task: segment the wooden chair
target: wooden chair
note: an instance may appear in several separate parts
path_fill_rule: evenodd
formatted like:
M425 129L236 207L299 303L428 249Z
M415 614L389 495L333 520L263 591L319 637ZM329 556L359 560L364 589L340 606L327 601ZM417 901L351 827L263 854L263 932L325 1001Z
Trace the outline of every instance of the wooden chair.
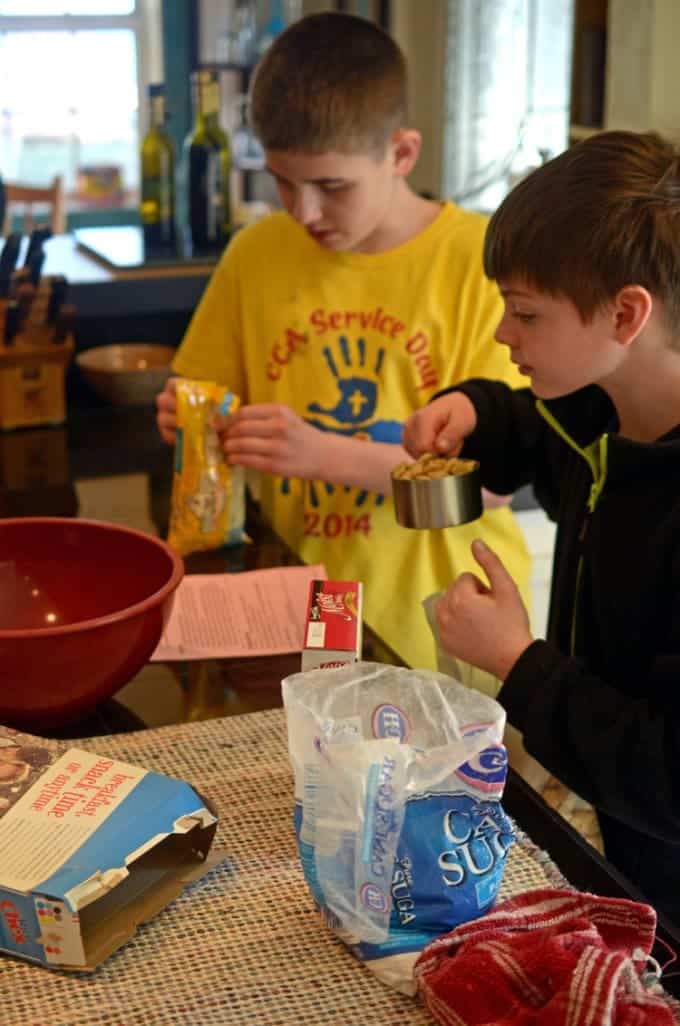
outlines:
M47 224L55 235L66 232L66 211L64 185L62 176L57 174L49 186L38 187L5 181L6 201L5 223L0 227L3 235L9 234L13 209L23 207L23 219L22 230L26 235L39 224ZM37 219L34 216L34 205L48 207L46 215Z

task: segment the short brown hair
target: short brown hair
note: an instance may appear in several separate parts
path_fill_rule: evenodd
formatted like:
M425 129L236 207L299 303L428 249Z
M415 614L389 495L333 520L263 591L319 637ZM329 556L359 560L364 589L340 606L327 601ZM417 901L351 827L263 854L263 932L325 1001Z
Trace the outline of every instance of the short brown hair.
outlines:
M265 149L319 153L332 150L344 153L369 153L382 155L393 132L403 126L406 116L407 73L405 58L395 41L375 23L352 15L327 12L307 16L290 25L272 44L256 68L250 92L250 114L253 127Z
M610 131L591 136L532 172L513 189L492 216L485 239L484 266L486 276L497 281L518 275L539 290L569 298L587 323L624 285L640 284L663 303L672 334L680 335L680 162L677 148L656 134Z

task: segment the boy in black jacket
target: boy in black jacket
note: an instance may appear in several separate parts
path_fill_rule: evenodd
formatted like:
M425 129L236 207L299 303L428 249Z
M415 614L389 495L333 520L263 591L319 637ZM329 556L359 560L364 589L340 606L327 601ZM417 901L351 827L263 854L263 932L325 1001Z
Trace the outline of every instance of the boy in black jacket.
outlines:
M473 379L439 397L408 420L403 443L414 456L429 450L479 459L485 487L506 494L530 482L540 503L558 525L547 641L534 640L518 591L499 559L479 540L472 550L489 583L464 573L449 588L436 610L444 648L504 680L499 698L530 753L597 809L607 857L635 882L656 907L680 925L680 159L674 147L653 135L607 131L575 146L532 173L513 190L494 215L486 232L485 273L499 283L506 307L496 335L532 384L516 393L497 382Z

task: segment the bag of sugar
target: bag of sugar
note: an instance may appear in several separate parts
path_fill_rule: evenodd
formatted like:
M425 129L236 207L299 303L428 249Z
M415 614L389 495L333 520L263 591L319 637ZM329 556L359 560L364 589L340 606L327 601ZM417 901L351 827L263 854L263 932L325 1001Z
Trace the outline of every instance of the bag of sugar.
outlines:
M437 936L489 910L496 900L507 852L514 839L513 828L500 803L507 771L507 756L502 741L506 714L496 701L440 673L362 662L334 669L312 670L287 677L282 683L290 755L295 781L295 825L302 867L311 892L327 923L383 981L410 995L415 992L411 970L421 949Z

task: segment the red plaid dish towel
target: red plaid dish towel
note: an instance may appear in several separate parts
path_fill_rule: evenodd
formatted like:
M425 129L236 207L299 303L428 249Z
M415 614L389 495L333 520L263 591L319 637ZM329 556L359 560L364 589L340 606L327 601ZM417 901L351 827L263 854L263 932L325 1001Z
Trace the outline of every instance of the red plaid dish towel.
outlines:
M670 1026L676 1021L666 1001L644 988L639 975L646 969L655 934L656 914L651 906L630 901L556 889L531 890L496 906L492 912L460 926L426 946L415 965L415 976L419 991L434 1017L445 1026Z

